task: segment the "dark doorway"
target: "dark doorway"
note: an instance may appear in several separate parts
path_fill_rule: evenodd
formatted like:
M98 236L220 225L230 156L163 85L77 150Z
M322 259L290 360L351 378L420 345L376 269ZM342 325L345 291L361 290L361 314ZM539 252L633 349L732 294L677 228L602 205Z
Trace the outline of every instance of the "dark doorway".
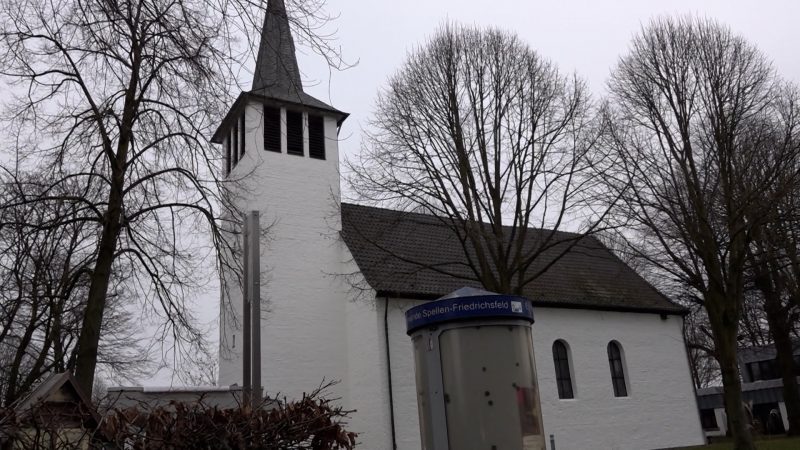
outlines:
M775 403L767 403L757 404L753 406L753 417L758 431L764 434L770 435L781 434L785 434L785 430L778 403L774 402Z

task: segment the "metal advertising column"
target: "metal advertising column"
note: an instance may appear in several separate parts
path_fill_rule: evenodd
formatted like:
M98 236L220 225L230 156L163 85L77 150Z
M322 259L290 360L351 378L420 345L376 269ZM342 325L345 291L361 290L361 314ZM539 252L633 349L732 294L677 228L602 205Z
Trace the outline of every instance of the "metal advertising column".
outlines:
M544 450L545 446L535 368L530 324L534 321L531 304L526 298L479 292L486 295L469 295L477 290L462 289L442 299L414 307L406 312L407 332L413 339L418 403L423 450Z

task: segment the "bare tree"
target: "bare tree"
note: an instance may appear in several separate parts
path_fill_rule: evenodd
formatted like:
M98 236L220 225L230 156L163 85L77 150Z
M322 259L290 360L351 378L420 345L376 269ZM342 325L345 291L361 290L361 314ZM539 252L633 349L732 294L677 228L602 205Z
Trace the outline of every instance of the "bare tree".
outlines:
M89 280L88 274L93 263L95 236L78 221L56 227L48 227L43 221L54 215L65 218L74 217L71 202L51 202L44 205L25 204L0 210L3 225L0 229L0 347L0 405L9 405L25 394L46 374L66 371L74 357ZM135 376L147 371L149 360L146 349L137 344L137 328L123 305L128 300L122 287L116 287L114 294L110 296L102 328L103 333L98 352L100 365L108 377ZM4 204L17 203L24 192L31 196L50 183L29 175L25 183L7 182L3 184L0 199ZM124 277L117 277L117 282L124 281ZM29 226L38 223L40 227Z
M720 375L719 366L716 360L713 339L708 323L708 319L702 306L695 304L690 313L684 321L684 337L687 346L693 380L696 388L705 388L719 383Z
M4 207L69 202L77 213L71 217L49 216L43 223L51 229L79 221L96 236L83 315L72 367L84 390L91 391L113 275L123 266L131 271L128 286L134 294L146 300L148 313L163 318L162 334L174 340L175 350L190 353L205 344L185 301L203 288L209 274L198 270L203 259L215 258L217 268L239 273L232 243L238 215L220 189L225 182L217 165L222 160L208 140L238 88L237 77L242 59L252 52L245 42L257 42L267 2L179 0L170 3L158 0L101 1L97 0L8 0L0 8L0 74L21 94L6 106L6 118L17 132L13 151L20 157L22 168L39 170L50 183L40 193ZM293 9L309 15L297 19L308 45L323 52L334 50L324 35L317 34L323 0L292 1ZM99 190L99 197L60 194L64 184L78 184L86 192ZM30 229L40 229L42 224L23 224ZM47 164L37 164L45 156Z
M744 128L750 121L775 115L776 77L768 61L758 50L725 27L709 20L663 18L652 22L634 38L629 53L621 59L610 80L612 130L609 145L617 159L618 175L606 179L614 201L621 195L613 219L649 237L638 246L640 251L662 270L690 288L703 305L708 317L725 392L725 405L737 449L754 449L752 435L744 414L736 353L739 321L744 297L747 256L753 230L770 217L773 199L765 201L763 187L779 181L782 175L791 170L792 154L775 154L768 162L755 153Z
M557 231L583 221L585 233L597 230L599 216L584 208L594 180L590 177L598 128L593 118L593 107L585 83L575 76L563 76L553 64L540 56L516 36L498 30L446 25L424 46L414 51L378 97L376 110L363 152L357 159L348 161L349 183L360 201L433 214L449 227L460 242L472 273L489 290L516 294L545 271L584 236L576 233L566 238ZM548 264L533 265L542 254L558 245L555 256ZM529 238L532 228L547 229L535 243Z
M693 382L696 389L705 388L718 383L720 378L719 367L716 361L714 345L706 314L702 306L702 300L693 295L693 290L671 277L660 269L658 264L652 264L652 254L644 258L640 247L631 235L626 236L625 229L615 229L599 233L595 236L612 252L673 302L687 307L688 313L684 317L683 333L689 361ZM742 321L743 326L753 323L749 321ZM642 239L641 233L635 237ZM759 327L760 332L765 331Z
M795 238L800 217L796 198L800 190L796 174L800 167L800 158L786 163L787 168L774 183L759 187L765 192L764 200L772 203L772 220L766 221L750 216L748 221L761 223L753 232L748 254L750 279L760 294L760 304L772 343L776 351L778 371L783 382L783 395L789 426L787 432L790 436L800 434L800 392L795 378L799 368L795 365L792 335L800 313L800 304L793 300L798 298L796 273L791 268L798 263L791 258L797 254L797 242ZM748 128L752 150L764 160L756 166L769 166L773 159L783 159L787 155L800 156L800 93L794 86L788 85L779 92L776 115L769 120L751 121Z

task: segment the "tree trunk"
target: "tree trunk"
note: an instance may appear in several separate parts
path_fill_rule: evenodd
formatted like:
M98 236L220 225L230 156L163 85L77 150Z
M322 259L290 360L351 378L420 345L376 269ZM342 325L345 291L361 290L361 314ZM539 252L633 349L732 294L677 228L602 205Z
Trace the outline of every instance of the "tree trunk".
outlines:
M122 118L119 128L120 133L117 139L116 152L112 152L112 143L108 138L104 144L108 155L111 166L110 188L107 212L103 222L102 236L98 248L97 259L92 273L86 309L77 345L75 368L75 376L79 384L86 394L91 396L94 382L101 328L107 299L107 293L119 235L122 227L123 205L127 156L132 144L134 122L138 107L136 96L140 79L141 57L142 48L133 42L131 72L124 103Z
M764 298L763 305L770 333L776 353L778 366L783 385L783 397L786 408L787 419L789 426L787 430L788 435L800 435L800 391L797 384L795 374L795 364L793 358L792 325L783 304L781 296L784 291L780 276L780 270L770 252L765 261L750 257L754 261L753 268L755 272L754 283Z
M724 391L724 402L730 430L734 443L734 450L755 450L750 422L745 413L741 388L740 374L736 355L738 322L737 314L730 307L725 305L725 296L720 294L710 294L707 299L707 310L714 337L717 357L720 367Z
M122 199L121 188L112 187L109 197L109 208L105 218L101 240L98 249L98 254L95 266L91 276L91 281L81 329L77 344L77 355L75 365L75 376L79 385L87 395L91 395L93 386L100 338L100 334L106 303L107 292L120 229L120 222Z
M795 374L795 366L793 358L793 348L790 325L786 323L786 318L779 298L765 299L765 308L767 319L777 356L777 360L783 385L783 397L786 408L787 419L789 426L786 434L793 436L800 435L800 391L797 384Z

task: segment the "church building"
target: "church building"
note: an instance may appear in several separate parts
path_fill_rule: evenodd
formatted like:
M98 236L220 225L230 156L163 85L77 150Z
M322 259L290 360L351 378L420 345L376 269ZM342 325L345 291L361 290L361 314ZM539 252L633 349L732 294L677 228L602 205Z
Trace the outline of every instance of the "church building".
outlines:
M360 448L371 450L421 449L412 343L406 332L404 311L463 287L482 287L471 278L459 244L439 218L340 202L338 130L348 115L304 92L283 0L269 0L251 90L240 94L213 137L225 155L222 169L228 178L239 211L258 211L268 234L261 242L261 384L266 395L295 398L327 381L339 381L330 392L347 409L354 409L347 429L359 433ZM684 309L668 300L592 237L586 237L525 290L524 295L532 302L535 318L532 333L545 436L549 450L551 434L557 449L645 449L704 444L704 440L682 332ZM222 276L239 317L221 316L219 384L242 384L241 287L229 276ZM431 268L449 263L448 275Z

